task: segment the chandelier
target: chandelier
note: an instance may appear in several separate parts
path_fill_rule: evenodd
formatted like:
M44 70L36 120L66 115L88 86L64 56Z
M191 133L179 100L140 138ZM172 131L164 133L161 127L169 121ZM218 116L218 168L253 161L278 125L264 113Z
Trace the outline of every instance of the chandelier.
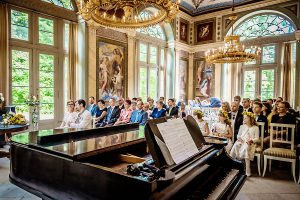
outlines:
M79 9L79 13L86 22L90 23L94 23L109 27L122 28L134 28L132 29L147 27L157 24L163 21L171 21L176 15L179 9L180 0L176 0L174 3L172 0L77 0L77 4ZM141 16L140 13L146 9L150 11L150 16Z
M193 3L196 9L198 9L200 5L204 0L192 0Z
M210 63L238 63L249 62L254 61L258 59L261 53L261 48L254 46L248 47L250 48L245 49L245 46L241 44L240 40L240 36L236 35L233 35L233 25L232 27L232 35L226 36L225 36L224 40L225 44L224 47L220 47L220 48L207 51L205 54L206 61ZM230 15L229 20L234 21L238 18L235 16L231 16ZM234 0L233 0L232 11L234 11Z

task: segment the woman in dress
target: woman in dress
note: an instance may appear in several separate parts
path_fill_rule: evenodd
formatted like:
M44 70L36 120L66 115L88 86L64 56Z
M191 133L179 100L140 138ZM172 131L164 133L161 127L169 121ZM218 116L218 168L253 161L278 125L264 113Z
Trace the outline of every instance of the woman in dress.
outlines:
M226 147L227 154L228 153L229 153L233 144L232 141L232 136L233 136L231 124L228 114L228 113L222 110L220 110L219 113L219 122L216 122L213 129L212 135L218 137L226 138L228 143Z
M107 113L107 108L105 106L105 101L103 100L98 100L97 105L98 105L98 109L96 111L96 116L95 120L96 124L96 127L100 127L100 126L104 120Z
M254 114L250 112L245 112L243 113L244 117L244 124L240 126L240 128L237 136L237 140L233 146L231 150L230 155L232 158L240 160L245 159L246 167L246 175L249 176L251 175L250 162L250 160L253 160L254 156L255 149L255 145L259 140L259 129L256 122Z
M67 111L64 115L63 121L62 122L60 126L62 128L64 127L68 127L68 124L75 123L77 116L77 114L79 113L75 112L75 102L73 100L69 100L67 103Z
M130 108L131 104L131 100L126 100L124 104L124 109L121 110L120 116L117 121L116 121L114 125L124 124L129 122L130 120L131 115L132 113L132 109Z
M187 113L185 108L185 104L182 100L180 103L180 107L178 116L181 118L186 119Z
M195 110L193 113L193 115L197 122L203 136L208 136L210 134L210 130L209 129L208 124L207 122L203 120L204 114L201 110Z

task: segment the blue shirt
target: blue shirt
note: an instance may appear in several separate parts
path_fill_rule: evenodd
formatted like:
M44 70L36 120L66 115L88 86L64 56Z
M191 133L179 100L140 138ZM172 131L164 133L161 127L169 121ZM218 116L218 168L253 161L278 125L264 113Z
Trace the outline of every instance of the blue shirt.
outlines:
M158 110L158 108L154 108L152 113L151 116L151 117L155 119L163 117L166 115L166 109L162 108L164 109Z
M95 104L93 104L89 106L87 110L91 113L92 116L95 116L97 111L98 106Z
M138 124L144 126L148 119L148 114L143 110L134 110L131 115L130 122L131 123L140 123Z

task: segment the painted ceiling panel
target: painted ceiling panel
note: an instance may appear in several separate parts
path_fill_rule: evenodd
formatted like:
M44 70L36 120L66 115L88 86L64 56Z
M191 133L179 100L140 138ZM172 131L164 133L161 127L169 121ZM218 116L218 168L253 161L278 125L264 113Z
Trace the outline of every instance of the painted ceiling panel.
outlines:
M204 13L210 12L222 9L230 8L232 5L232 0L204 0L200 5L198 9L196 9L193 3L193 0L182 0L180 6L181 4L181 9L187 12L192 15L198 15ZM236 6L243 4L257 2L262 0L234 0Z

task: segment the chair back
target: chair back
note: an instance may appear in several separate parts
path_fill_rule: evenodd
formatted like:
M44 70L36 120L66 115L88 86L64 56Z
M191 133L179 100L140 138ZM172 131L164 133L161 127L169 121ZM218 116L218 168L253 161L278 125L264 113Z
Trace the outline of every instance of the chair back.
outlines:
M264 130L265 126L265 123L263 122L257 122L258 126L260 131L259 130L260 145L263 150L264 133L265 129Z
M290 144L291 148L291 150L294 150L294 139L295 125L293 124L287 124L275 123L271 123L270 126L270 146L272 149L272 144L275 143Z

